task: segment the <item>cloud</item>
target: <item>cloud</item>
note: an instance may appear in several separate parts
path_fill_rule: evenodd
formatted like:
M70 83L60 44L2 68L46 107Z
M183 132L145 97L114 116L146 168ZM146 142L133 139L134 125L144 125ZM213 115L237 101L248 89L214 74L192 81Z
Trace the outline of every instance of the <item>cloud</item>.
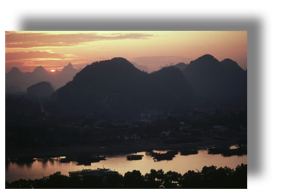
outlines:
M39 51L30 51L28 52L15 52L7 53L5 54L6 60L7 61L13 61L29 59L44 58L60 58L64 57L64 55L56 53L52 53Z
M37 33L22 33L10 32L6 32L6 48L22 48L43 47L54 46L58 47L63 46L72 46L88 42L98 41L105 40L110 40L133 39L145 39L152 36L151 34L139 33L115 33L107 35L99 35L95 33L90 33L84 34L86 33L70 34L59 34Z

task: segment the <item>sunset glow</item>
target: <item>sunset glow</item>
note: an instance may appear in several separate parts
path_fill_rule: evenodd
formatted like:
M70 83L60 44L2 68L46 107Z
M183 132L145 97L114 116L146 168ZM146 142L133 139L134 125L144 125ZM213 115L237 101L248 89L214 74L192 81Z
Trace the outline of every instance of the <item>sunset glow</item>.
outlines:
M146 65L150 71L156 71L162 66L168 65L172 63L176 64L180 62L188 63L205 54L211 54L220 61L229 58L237 62L243 69L247 69L247 31L131 31L111 31L105 32L101 31L93 32L79 32L75 31L67 32L37 32L19 31L17 32L6 32L6 43L5 47L6 55L6 74L13 67L17 67L24 72L31 71L38 66L42 66L49 71L56 69L60 70L70 62L78 69L84 67L92 62L110 59L114 57L122 57L139 65Z
M111 31L105 32L6 32L5 53L5 113L6 181L6 188L212 188L247 188L247 70L247 31L241 31Z

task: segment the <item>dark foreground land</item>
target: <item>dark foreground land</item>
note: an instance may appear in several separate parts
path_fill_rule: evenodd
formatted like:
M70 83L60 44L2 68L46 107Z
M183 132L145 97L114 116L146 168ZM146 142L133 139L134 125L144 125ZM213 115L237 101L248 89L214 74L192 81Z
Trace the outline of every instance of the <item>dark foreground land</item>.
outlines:
M106 115L95 115L68 117L52 115L45 112L40 103L33 103L23 98L6 98L6 162L31 163L37 158L47 159L52 157L67 156L64 162L75 161L87 164L97 160L104 159L104 155L112 155L129 154L144 151L151 153L156 160L167 160L173 157L179 152L184 155L195 154L201 149L207 149L209 154L221 154L225 156L238 155L247 155L247 111L245 107L230 109L215 108L211 109L194 109L184 112L173 112L151 111L139 113L128 117L110 117ZM183 175L170 171L165 173L161 170L152 170L149 174L143 175L138 171L128 172L123 176L117 172L107 176L90 176L82 177L62 175L58 172L45 178L34 180L20 180L10 183L6 182L6 188L247 188L247 165L241 165L234 170L229 168L203 167L201 172L189 171ZM158 154L153 150L171 150L164 155ZM238 149L234 150L229 150L230 145L237 145Z
M238 145L242 148L246 149L247 141L247 112L246 108L223 109L219 108L211 109L194 109L184 112L171 112L151 111L145 112L128 117L110 117L106 115L96 115L67 117L61 116L50 115L44 111L38 102L34 103L23 98L6 98L6 158L29 157L54 157L79 154L108 155L138 152L140 151L163 150L175 150L179 151L189 149L226 148L232 145Z
M247 134L245 130L231 130L227 132L219 133L213 133L205 130L197 129L190 129L183 131L173 130L166 136L161 135L162 129L153 130L154 126L145 127L149 132L147 133L138 128L122 129L105 128L101 129L89 128L85 128L63 127L56 130L52 128L39 130L40 127L46 128L46 126L35 126L33 130L32 128L19 130L18 132L12 132L6 139L6 158L12 158L31 157L35 158L67 156L80 154L103 155L111 155L128 154L136 152L159 150L174 150L178 151L195 150L217 148L227 150L232 145L238 145L238 147L244 150L243 154L246 154L247 149L246 145L246 136ZM169 125L165 126L169 128L175 126Z
M17 188L21 189L26 188L77 188L239 188L243 189L247 188L247 165L240 164L234 170L226 167L217 169L215 166L203 167L201 172L189 171L183 175L170 171L166 173L161 170L156 171L152 169L150 172L143 175L139 171L135 170L128 172L123 176L116 172L99 173L99 175L87 175L83 176L73 175L68 176L62 175L59 171L50 176L34 180L18 180L11 183L6 182L6 188Z

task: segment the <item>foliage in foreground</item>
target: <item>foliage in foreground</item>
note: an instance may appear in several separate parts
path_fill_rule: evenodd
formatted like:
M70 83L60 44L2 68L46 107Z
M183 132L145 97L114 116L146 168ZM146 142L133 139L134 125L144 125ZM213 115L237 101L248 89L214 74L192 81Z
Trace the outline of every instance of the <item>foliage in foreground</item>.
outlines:
M162 170L157 171L152 169L150 172L143 175L139 171L135 170L128 172L123 176L119 174L111 174L108 176L103 176L99 177L95 176L86 176L82 178L78 177L70 177L63 175L59 172L53 174L46 178L31 180L25 180L21 179L10 183L6 182L6 188L247 188L247 165L241 164L236 167L236 169L232 169L227 167L217 169L214 165L209 167L204 166L201 172L195 172L190 170L183 175L176 172L170 171L166 173Z

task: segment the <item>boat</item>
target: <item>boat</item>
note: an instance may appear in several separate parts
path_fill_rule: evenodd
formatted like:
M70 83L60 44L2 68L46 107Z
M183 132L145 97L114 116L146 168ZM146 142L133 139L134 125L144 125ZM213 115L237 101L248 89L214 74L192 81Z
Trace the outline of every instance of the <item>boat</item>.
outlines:
M221 154L225 157L227 157L236 155L238 156L247 155L247 149L242 148L238 148L236 149L230 149L226 150Z
M224 148L211 148L209 149L208 150L208 154L220 154L225 157L227 157L236 155L238 156L247 155L247 149L241 148L234 149Z
M101 160L106 160L106 157L104 156L92 156L86 155L88 156L79 156L76 161L77 161L77 165L82 165L89 166L92 164L90 163L99 162Z
M127 160L141 160L144 155L128 155L127 158Z
M172 160L175 156L176 155L178 154L178 151L168 151L165 153L161 153L151 152L151 154L153 157L154 161L168 160Z
M187 150L182 150L180 151L180 155L185 155L183 156L189 155L198 154L198 150L194 149L185 149Z
M216 148L212 147L214 148L209 148L208 150L208 154L222 154L224 151L230 149L226 147L220 147Z

